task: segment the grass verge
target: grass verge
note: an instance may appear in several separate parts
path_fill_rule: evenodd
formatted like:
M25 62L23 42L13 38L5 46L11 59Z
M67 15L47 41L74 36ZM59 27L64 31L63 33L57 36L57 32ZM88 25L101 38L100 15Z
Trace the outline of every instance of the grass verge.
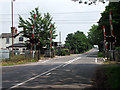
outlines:
M104 71L107 78L107 80L105 82L105 86L107 87L116 88L120 88L120 63L114 62L106 62L109 64L105 65L104 66Z
M106 61L104 65L101 66L97 69L96 74L93 80L93 87L98 88L107 88L111 90L111 88L114 89L118 88L116 89L120 88L120 62L110 61Z
M39 60L31 59L30 57L26 57L23 55L17 55L13 57L12 57L9 59L3 59L1 63L0 62L0 66L8 66L15 65L28 63L33 62L37 62Z
M98 57L103 57L103 52L98 52Z
M33 59L31 60L23 60L16 62L10 61L6 62L2 62L0 66L10 66L14 65L23 64L34 62L38 62L37 61Z

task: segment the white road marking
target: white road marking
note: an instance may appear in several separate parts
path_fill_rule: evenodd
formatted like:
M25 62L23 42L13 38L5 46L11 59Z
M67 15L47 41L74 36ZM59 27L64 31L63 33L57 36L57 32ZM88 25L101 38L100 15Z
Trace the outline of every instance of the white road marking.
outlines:
M97 63L97 58L95 58L95 62Z
M50 72L62 66L64 67L69 64L81 58L82 57L78 57L72 60L67 61L69 62L65 62L68 64L62 64L56 67L49 70L38 75L27 80L23 82L17 84L13 86L8 89L9 90L13 88L15 88L26 83L39 77L46 74L47 75L52 74L48 72ZM45 60L48 61L50 60Z
M44 63L48 61L50 60L46 60L41 63Z
M103 58L104 63L105 62L105 58Z
M46 74L47 76L51 74L52 73L48 73Z
M41 61L43 60L38 60Z
M50 72L51 71L52 71L62 66L63 64L60 65L47 71L38 75L27 80L23 82L9 88L8 90L13 89L11 88L15 88L26 83L39 77Z
M73 62L79 59L81 59L81 57L78 57L74 59L67 62L66 63L66 64L61 67L64 67Z

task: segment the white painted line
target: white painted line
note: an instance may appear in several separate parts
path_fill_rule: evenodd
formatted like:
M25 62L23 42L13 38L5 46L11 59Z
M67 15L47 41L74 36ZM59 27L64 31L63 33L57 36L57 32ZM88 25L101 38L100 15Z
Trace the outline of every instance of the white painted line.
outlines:
M8 89L9 90L13 88L15 88L26 83L39 77L46 74L46 75L50 74L48 73L62 66L64 66L64 67L69 64L81 58L82 57L78 57L72 60L70 60L66 63L68 64L62 64L56 67L49 70L38 75L27 80L23 82L17 84L13 86ZM46 61L48 61L47 59Z
M105 62L105 58L103 58L104 63Z
M97 58L95 58L95 62L97 63Z
M8 89L9 90L13 88L15 88L26 83L39 77L47 73L49 73L49 72L54 70L62 66L63 64L60 65L47 71L36 76L29 79L25 81L20 83L13 86Z
M51 74L52 73L48 73L46 74L47 76Z
M67 62L66 63L66 64L61 67L64 67L75 61L79 59L81 59L81 57L78 57L74 59Z

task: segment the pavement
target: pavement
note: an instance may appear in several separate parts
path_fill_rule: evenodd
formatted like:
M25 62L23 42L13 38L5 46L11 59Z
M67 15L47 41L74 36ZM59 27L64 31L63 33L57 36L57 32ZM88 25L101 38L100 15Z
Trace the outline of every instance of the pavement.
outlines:
M98 49L93 49L88 52L83 54L77 54L69 56L64 56L56 57L51 59L43 60L39 60L39 62L31 63L27 64L19 65L12 66L2 67L2 88L6 90L9 90L14 89L12 90L19 89L21 90L25 89L32 90L30 89L36 90L34 89L41 90L46 90L48 89L53 90L63 89L61 90L72 89L72 90L79 89L87 89L92 87L92 78L94 77L95 71L103 62L104 61L96 58L97 56Z

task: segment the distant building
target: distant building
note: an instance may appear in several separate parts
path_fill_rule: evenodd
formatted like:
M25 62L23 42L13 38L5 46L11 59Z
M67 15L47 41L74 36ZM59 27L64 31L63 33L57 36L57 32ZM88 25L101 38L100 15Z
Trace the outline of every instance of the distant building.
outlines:
M13 48L14 50L19 50L20 51L23 52L24 50L26 50L26 47L25 47L25 42L28 39L24 37L22 37L22 34L17 32L17 29L15 27L13 27L13 41L14 41ZM12 50L12 30L11 30L11 33L3 33L0 35L0 49L8 49L8 50ZM12 29L12 28L11 28Z

